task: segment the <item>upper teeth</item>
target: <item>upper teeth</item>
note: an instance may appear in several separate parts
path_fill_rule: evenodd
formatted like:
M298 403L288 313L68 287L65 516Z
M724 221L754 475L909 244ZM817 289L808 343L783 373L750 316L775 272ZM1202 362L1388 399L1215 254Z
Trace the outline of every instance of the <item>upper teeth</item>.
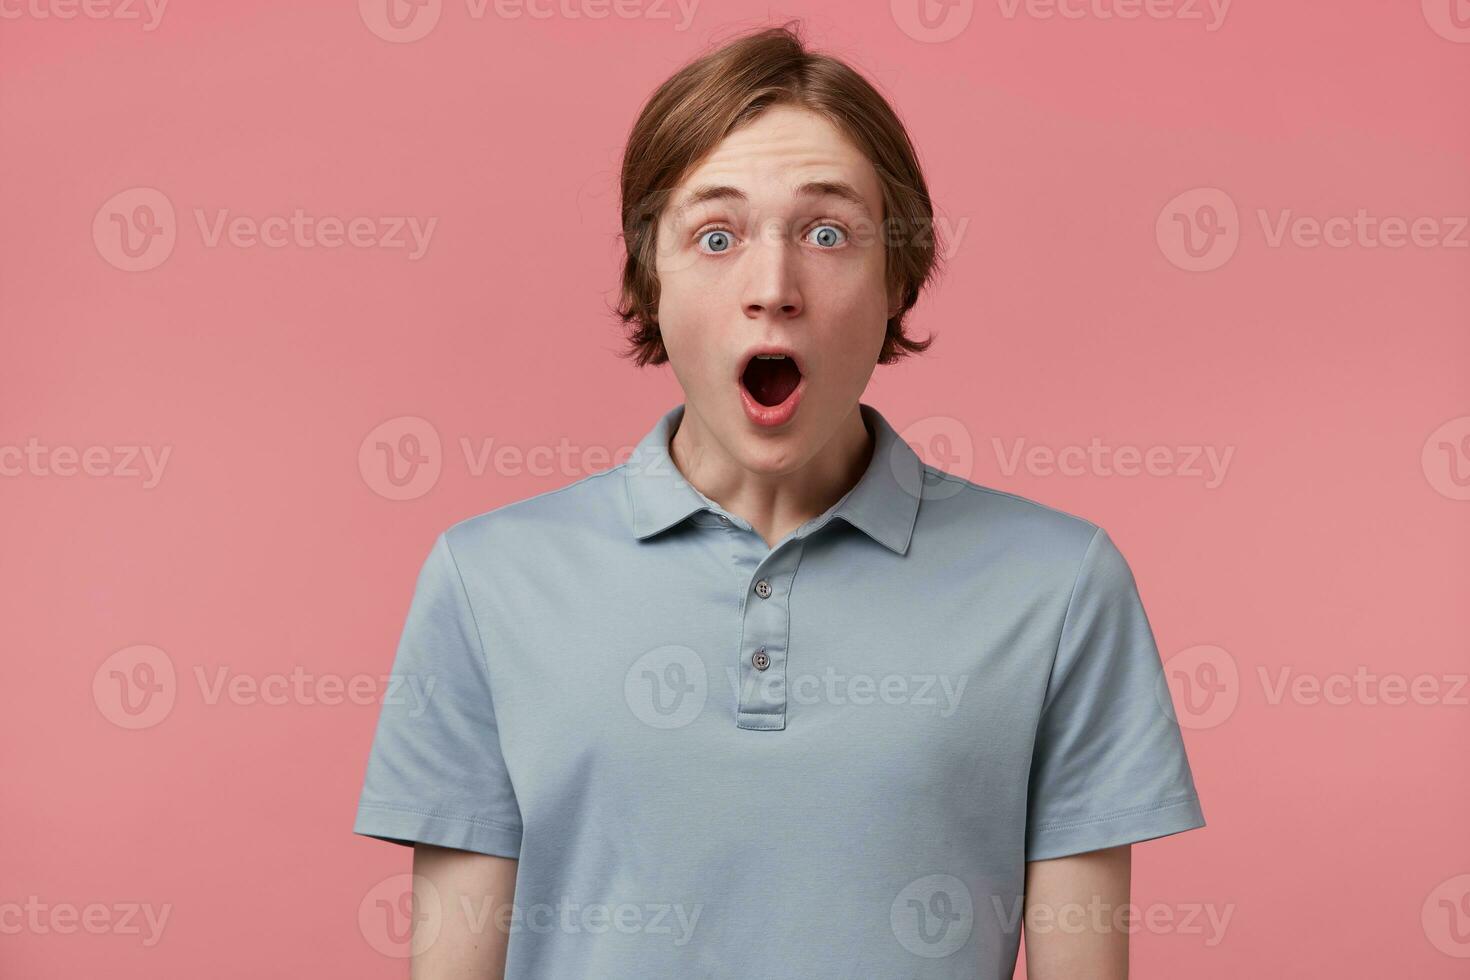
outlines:
M759 359L784 359L787 355L776 353L778 354L760 354L754 355Z

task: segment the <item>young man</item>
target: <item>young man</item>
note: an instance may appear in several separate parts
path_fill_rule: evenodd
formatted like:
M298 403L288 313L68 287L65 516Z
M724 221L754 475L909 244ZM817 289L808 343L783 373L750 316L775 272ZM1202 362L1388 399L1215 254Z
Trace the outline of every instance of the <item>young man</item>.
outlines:
M420 576L394 670L435 680L427 707L383 705L354 830L416 847L416 977L633 980L1011 977L1025 920L1032 980L1125 978L1128 934L1113 911L1129 902L1129 844L1205 825L1153 638L1127 563L1102 528L1078 517L925 466L877 409L859 400L876 366L928 346L904 336L903 321L934 267L930 198L907 135L886 102L845 64L806 52L793 34L777 28L740 39L681 70L656 92L633 127L622 176L627 259L622 309L638 364L669 362L686 397L657 421L625 464L456 524L438 538Z

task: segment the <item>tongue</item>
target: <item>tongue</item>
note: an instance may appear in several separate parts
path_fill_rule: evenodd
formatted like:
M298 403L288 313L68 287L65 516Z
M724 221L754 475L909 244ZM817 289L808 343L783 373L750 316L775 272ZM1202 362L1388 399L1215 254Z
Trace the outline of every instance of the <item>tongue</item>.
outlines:
M779 405L788 398L800 382L800 373L790 358L772 359L753 358L744 374L743 381L755 400L766 407Z

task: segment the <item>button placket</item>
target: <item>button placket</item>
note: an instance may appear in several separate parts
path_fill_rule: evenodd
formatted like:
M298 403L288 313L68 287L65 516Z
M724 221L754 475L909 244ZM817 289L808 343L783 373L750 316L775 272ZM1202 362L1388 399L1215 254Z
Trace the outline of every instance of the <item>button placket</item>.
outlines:
M789 593L803 549L803 539L793 538L767 553L758 535L751 534L733 551L737 566L749 569L743 606L738 673L737 727L755 730L784 730L787 704L786 674L787 648L790 626Z

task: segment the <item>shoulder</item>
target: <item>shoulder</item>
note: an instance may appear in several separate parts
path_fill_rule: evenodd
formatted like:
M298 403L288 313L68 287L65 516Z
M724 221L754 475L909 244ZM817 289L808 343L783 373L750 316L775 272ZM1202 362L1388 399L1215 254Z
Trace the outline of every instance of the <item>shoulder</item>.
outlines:
M1076 572L1089 552L1106 539L1106 533L1098 523L1076 513L1015 493L984 485L924 463L924 486L919 510L916 533L931 542L951 542L951 546L979 552L990 559L1044 566L1062 575Z
M924 487L920 516L944 524L967 522L990 532L1012 532L1046 542L1081 542L1084 547L1100 528L1098 524L1080 515L1023 495L987 486L924 463Z
M623 504L625 491L622 470L626 464L619 464L567 483L459 520L444 530L443 535L456 557L474 557L495 553L504 554L504 549L523 543L533 543L539 547L554 547L557 540L580 538L584 540L615 531L625 521Z

